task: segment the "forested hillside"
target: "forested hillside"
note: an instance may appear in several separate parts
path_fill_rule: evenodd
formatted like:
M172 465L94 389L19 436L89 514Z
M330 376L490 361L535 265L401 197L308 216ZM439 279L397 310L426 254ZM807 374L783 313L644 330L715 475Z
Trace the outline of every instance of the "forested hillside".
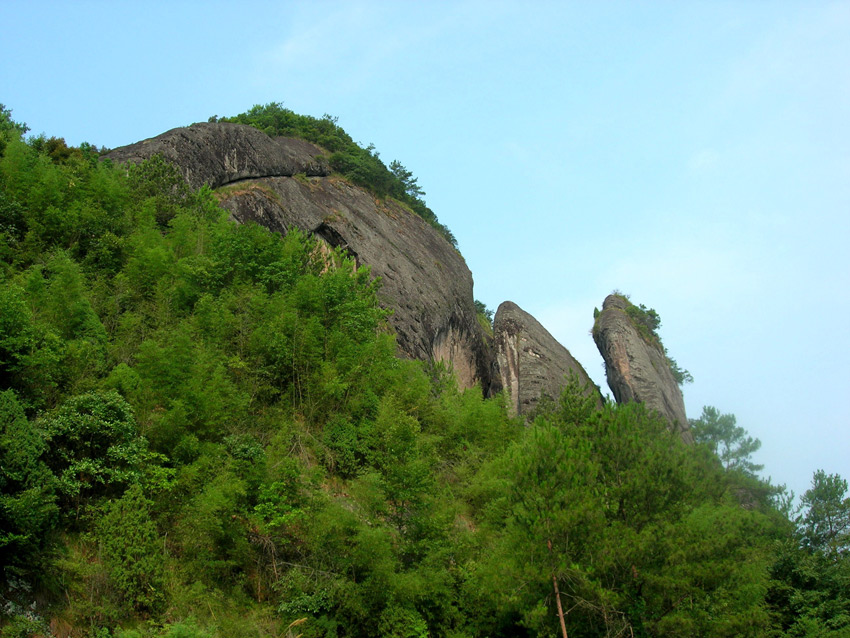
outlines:
M229 223L210 189L191 190L173 167L158 158L131 167L112 166L93 145L70 148L59 138L30 137L0 104L0 633L4 637L179 638L429 636L835 636L850 636L850 501L842 478L817 472L797 514L782 491L756 477L749 455L754 444L729 416L708 408L692 426L697 444L690 447L640 404L598 406L574 378L558 401L540 403L530 424L510 417L502 396L484 400L480 388L459 392L449 369L400 358L369 272L311 237L294 232L282 237L258 226Z

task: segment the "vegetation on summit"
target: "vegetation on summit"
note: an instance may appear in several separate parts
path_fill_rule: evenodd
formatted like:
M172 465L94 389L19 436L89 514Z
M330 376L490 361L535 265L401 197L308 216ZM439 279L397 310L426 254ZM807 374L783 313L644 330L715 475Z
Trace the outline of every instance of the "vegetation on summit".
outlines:
M436 215L424 202L425 193L412 173L395 159L387 168L372 143L365 148L355 142L337 123L337 118L326 114L321 118L297 114L284 107L282 103L270 103L265 105L256 105L246 112L232 117L219 118L215 115L209 120L250 125L272 136L298 137L314 143L328 151L328 162L333 170L343 175L353 183L370 191L378 197L392 197L408 206L412 211L432 226L457 249L457 242L450 230L438 220Z
M667 348L663 345L658 331L661 325L660 315L653 308L649 308L642 304L636 305L632 303L629 296L615 290L612 294L618 296L626 305L625 312L632 324L647 344L653 345L663 352L675 380L679 386L693 382L693 377L689 371L681 368L677 362L669 354ZM594 309L594 322L600 314L598 309Z
M444 368L399 359L369 272L294 231L283 238L260 227L228 223L209 190L191 191L159 157L127 170L99 160L95 147L70 148L55 138L29 138L0 106L0 635L139 638L434 636L550 636L560 631L559 600L569 636L843 636L850 630L850 501L842 478L818 472L798 514L789 511L781 491L753 476L748 436L722 415L704 412L703 444L689 447L639 404L596 406L575 381L527 427L510 418L500 397L484 400L479 390L459 391Z

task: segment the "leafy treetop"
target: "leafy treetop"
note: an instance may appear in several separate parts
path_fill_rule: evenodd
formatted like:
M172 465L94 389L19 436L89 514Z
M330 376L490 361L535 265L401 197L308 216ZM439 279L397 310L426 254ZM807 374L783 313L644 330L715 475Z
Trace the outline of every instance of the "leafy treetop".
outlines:
M11 113L13 112L0 102L0 132L12 131L12 130L16 131L19 135L23 135L30 129L26 124L17 122L11 119Z
M759 439L748 436L746 430L736 424L736 418L734 414L721 414L717 408L710 406L704 406L701 417L697 419L690 419L690 426L696 443L705 445L713 453L718 456L724 467L728 470L736 470L752 476L764 468L752 462L751 455L762 447Z
M819 469L813 476L812 487L802 496L801 501L807 510L804 516L800 517L799 523L803 532L805 545L814 550L824 551L832 557L836 558L840 555L846 556L850 550L850 499L847 495L848 485L847 481L836 474L829 474Z
M11 116L11 110L7 108L0 102L0 154L2 154L8 140L14 137L22 137L30 128L25 124L14 121Z

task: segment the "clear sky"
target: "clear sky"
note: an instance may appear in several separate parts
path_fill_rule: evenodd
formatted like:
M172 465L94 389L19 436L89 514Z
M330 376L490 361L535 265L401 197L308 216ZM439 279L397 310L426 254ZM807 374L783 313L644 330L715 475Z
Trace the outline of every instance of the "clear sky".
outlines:
M764 445L755 458L776 481L802 493L816 468L850 477L850 2L496 2L187 2L58 2L3 0L4 29L0 41L0 100L36 132L114 148L216 115L235 115L258 103L281 102L296 112L317 116L331 113L355 140L374 144L386 162L397 158L418 177L430 207L453 231L475 279L475 296L494 309L504 300L514 301L541 321L607 390L601 360L589 335L593 310L615 288L661 313L663 338L672 356L696 378L684 391L688 415L696 418L705 404L730 413Z

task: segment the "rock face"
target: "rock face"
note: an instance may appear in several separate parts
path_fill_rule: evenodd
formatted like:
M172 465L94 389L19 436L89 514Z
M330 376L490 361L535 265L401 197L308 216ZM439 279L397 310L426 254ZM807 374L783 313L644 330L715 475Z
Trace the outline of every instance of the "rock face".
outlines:
M252 127L229 123L199 123L187 127L175 128L156 137L113 150L106 157L117 163L138 163L157 154L176 165L193 189L205 184L214 189L237 181L264 177L291 176L300 173L310 176L328 176L331 170L321 157L322 149L304 140L288 138L273 138Z
M294 227L309 232L335 247L346 249L358 263L370 266L373 276L382 278L381 302L395 311L389 320L396 332L401 353L417 359L450 363L462 387L470 387L479 381L487 395L500 389L481 327L476 320L472 276L462 256L438 232L404 206L390 199L384 201L330 173L319 147L299 139L273 138L249 126L225 123L209 123L174 129L154 138L112 151L107 157L116 162L138 162L159 153L176 165L193 188L205 184L218 189L220 203L240 223L252 221L284 234Z
M508 395L514 414L527 415L535 408L542 394L558 399L570 373L576 374L581 382L592 387L601 407L601 394L583 368L559 342L532 316L509 300L499 306L494 319L494 347L504 389Z
M694 443L687 420L682 393L672 374L665 354L660 344L646 342L626 312L629 302L619 295L609 295L604 302L602 311L597 318L593 330L594 340L605 362L608 383L618 403L633 401L643 403L663 416L674 431L678 431L685 442Z

